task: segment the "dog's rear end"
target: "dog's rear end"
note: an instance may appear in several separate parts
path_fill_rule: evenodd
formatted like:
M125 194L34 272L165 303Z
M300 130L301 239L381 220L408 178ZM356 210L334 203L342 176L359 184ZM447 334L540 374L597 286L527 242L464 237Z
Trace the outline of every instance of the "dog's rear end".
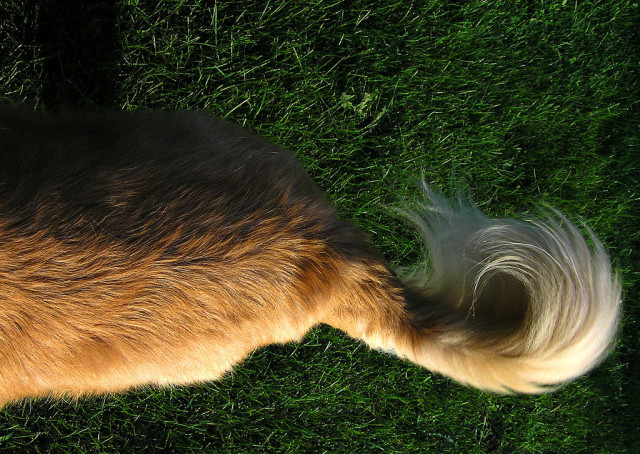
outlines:
M591 249L574 226L556 212L537 222L490 220L465 203L450 203L426 189L425 203L406 215L416 223L427 243L429 265L402 283L353 225L340 219L289 152L205 113L131 113L51 116L5 107L0 115L0 402L41 395L81 395L119 391L145 384L184 384L217 378L253 350L263 345L300 339L313 325L326 322L377 348L385 349L464 383L499 392L540 392L581 375L601 361L613 343L619 315L620 289L603 248L594 236Z

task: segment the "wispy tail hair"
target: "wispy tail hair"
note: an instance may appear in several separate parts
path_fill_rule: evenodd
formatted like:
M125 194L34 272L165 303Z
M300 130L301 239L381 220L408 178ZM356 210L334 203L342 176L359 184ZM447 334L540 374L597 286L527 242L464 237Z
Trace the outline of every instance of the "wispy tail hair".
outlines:
M403 212L420 230L427 250L426 264L406 278L405 282L418 296L408 306L419 334L412 360L464 383L491 391L536 393L548 391L585 373L600 363L612 347L619 321L621 288L617 277L612 271L608 256L599 240L589 229L590 247L576 226L555 209L547 208L538 220L490 219L471 203L459 196L452 202L423 184L425 201Z

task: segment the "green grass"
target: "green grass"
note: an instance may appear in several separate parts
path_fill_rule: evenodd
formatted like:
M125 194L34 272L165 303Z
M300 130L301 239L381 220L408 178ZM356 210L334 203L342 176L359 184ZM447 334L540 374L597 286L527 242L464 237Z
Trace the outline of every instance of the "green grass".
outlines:
M620 341L614 355L597 371L551 395L536 397L499 397L468 389L416 367L378 353L325 326L312 331L301 344L271 347L257 352L222 381L186 389L143 390L122 395L71 402L33 401L12 405L0 412L0 450L11 452L216 452L353 453L422 452L632 453L640 451L640 369L638 325L640 173L640 7L633 1L336 1L123 1L112 7L85 2L8 0L0 5L0 97L48 108L205 109L245 125L292 150L345 217L359 223L394 266L408 266L421 257L415 236L385 208L417 194L410 179L423 172L427 180L447 190L453 179L467 187L484 211L497 216L530 210L539 202L548 202L577 219L585 220L607 245L624 281L625 315Z

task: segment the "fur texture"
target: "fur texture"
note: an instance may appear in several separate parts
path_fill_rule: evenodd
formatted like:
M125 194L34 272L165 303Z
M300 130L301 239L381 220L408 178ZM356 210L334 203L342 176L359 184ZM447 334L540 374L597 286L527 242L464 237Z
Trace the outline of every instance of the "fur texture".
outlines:
M53 116L4 106L0 116L0 404L31 396L72 396L116 392L142 385L185 384L218 378L255 349L268 344L299 340L312 326L325 322L376 348L385 349L463 383L498 392L541 392L581 375L599 363L611 348L620 314L620 288L603 247L591 233L592 248L568 220L553 210L537 222L487 218L470 204L449 201L425 188L424 202L405 212L424 236L429 262L403 283L350 223L341 220L289 152L208 114L159 112Z

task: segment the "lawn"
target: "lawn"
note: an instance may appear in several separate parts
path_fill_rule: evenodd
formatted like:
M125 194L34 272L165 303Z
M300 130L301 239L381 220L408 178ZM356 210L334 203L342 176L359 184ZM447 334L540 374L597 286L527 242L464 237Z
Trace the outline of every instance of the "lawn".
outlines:
M421 259L418 238L388 208L418 195L412 179L423 174L427 181L445 190L462 184L487 214L503 216L532 211L543 201L588 224L605 243L624 282L624 321L615 354L594 372L552 394L541 396L496 396L463 387L420 368L374 351L328 327L317 327L299 344L270 347L256 352L221 381L188 388L144 389L117 396L58 402L40 399L11 405L0 411L0 449L9 452L109 452L448 453L640 453L639 281L640 141L640 8L637 2L620 0L600 1L372 1L311 0L271 1L121 1L117 2L8 0L0 3L0 97L49 109L203 109L239 123L292 150L345 218L354 220L395 267L409 266Z

